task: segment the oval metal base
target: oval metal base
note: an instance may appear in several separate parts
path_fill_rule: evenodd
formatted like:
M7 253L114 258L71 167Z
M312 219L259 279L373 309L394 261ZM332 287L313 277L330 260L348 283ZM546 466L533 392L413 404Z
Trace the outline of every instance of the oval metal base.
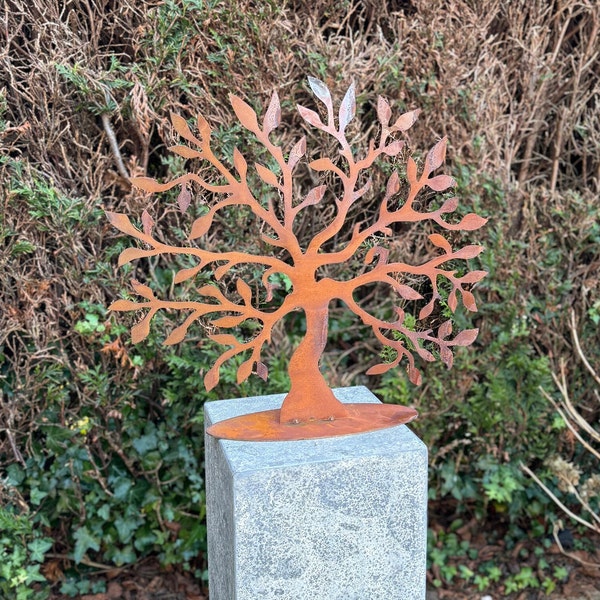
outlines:
M361 403L344 405L348 410L348 416L326 421L316 420L295 424L282 424L279 419L279 409L247 414L224 420L214 424L207 429L207 433L216 438L241 441L286 441L333 437L379 430L407 423L415 419L419 415L415 409L399 405Z

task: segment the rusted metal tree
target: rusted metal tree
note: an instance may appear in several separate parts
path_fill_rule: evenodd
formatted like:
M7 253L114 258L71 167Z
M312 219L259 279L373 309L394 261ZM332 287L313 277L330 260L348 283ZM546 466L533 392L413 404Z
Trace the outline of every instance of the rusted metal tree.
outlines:
M112 225L143 243L145 248L127 248L119 258L119 266L139 258L167 254L183 254L196 258L197 266L179 271L174 278L175 285L196 276L202 269L213 269L217 281L238 264L256 264L264 269L262 280L269 301L274 290L269 278L278 273L288 277L292 287L278 309L260 310L250 286L238 277L236 285L241 302L230 299L214 284L197 289L203 301L174 301L157 299L150 288L134 280L132 290L146 301L119 300L110 305L113 312L147 310L145 318L131 329L134 343L148 336L151 318L163 308L190 312L186 319L166 339L165 344L182 342L192 322L208 314L221 313L211 324L221 329L234 328L249 319L262 325L253 339L242 342L232 334L220 333L208 337L228 347L203 378L208 391L218 384L220 368L225 361L241 353L250 354L237 371L238 383L247 379L253 371L266 379L267 367L259 360L263 346L270 341L274 325L294 310L305 311L307 332L288 363L291 386L280 410L245 416L213 426L212 434L233 439L290 439L316 437L376 429L411 420L417 414L412 408L384 405L344 405L337 400L320 372L319 361L326 345L330 303L339 299L369 327L381 344L395 350L395 359L373 366L367 373L380 375L406 358L410 380L418 384L422 378L415 364L415 354L427 361L434 361L433 348L449 368L453 361L452 347L470 345L477 336L477 329L464 330L451 339L452 323L447 319L435 330L428 328L418 329L406 326L404 309L395 307L395 321L382 320L361 307L354 296L359 288L381 281L397 293L399 303L420 302L419 320L427 320L441 296L438 287L442 277L451 285L447 305L454 312L460 297L467 310L477 311L470 286L486 276L484 271L472 271L458 276L453 261L474 258L483 248L473 244L454 250L444 236L434 232L428 239L441 251L420 266L389 261L389 250L377 241L392 234L391 225L430 220L444 230L476 230L487 220L472 213L453 225L442 218L457 209L457 198L448 198L438 210L420 210L414 200L425 187L440 193L456 185L452 178L444 174L432 175L445 162L446 138L442 139L429 151L420 172L414 159L408 155L405 163L408 194L403 203L399 197L400 179L396 170L390 175L378 212L368 224L357 224L344 243L329 251L324 247L341 233L351 207L370 190L370 180L358 190L360 177L380 158L400 156L405 143L392 135L409 130L420 111L405 112L391 126L391 107L381 96L376 107L381 129L378 141L372 139L363 154L353 151L344 132L355 114L355 92L352 84L341 103L336 121L331 93L322 81L309 77L309 86L326 108L326 122L314 111L298 105L298 109L305 122L337 139L342 160L338 166L327 156L308 163L311 170L331 173L340 180L340 193L335 199L336 212L331 221L302 246L295 233L298 214L319 204L327 192L326 185L319 185L302 198L295 198L293 187L294 170L307 150L304 136L286 153L269 138L280 122L280 102L275 92L260 125L255 111L240 98L230 94L231 105L242 125L255 135L279 166L275 171L257 163L253 166L261 180L273 189L273 196L265 200L254 195L249 182L249 165L237 147L233 155L234 172L213 154L210 125L199 115L197 137L182 117L171 114L173 127L191 146L177 145L170 149L183 157L204 160L216 170L224 183L211 184L195 173L188 173L164 185L145 177L132 178L133 185L149 192L161 192L181 185L180 204L185 209L191 198L189 187L192 182L218 198L206 213L193 221L189 241L200 239L210 230L216 213L228 206L245 206L271 231L261 239L282 254L283 258L237 251L213 252L194 245L175 246L162 243L152 235L153 221L145 210L142 216L142 230L137 229L125 214L107 213ZM321 274L324 267L345 263L369 245L362 271L351 278L339 281ZM427 302L419 292L401 281L408 275L428 279L431 292Z

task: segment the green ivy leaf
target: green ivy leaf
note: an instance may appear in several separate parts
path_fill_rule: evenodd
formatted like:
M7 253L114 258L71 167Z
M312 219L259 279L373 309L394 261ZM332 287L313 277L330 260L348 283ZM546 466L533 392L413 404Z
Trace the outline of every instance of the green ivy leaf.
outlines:
M91 549L99 552L100 546L99 538L95 536L88 530L86 526L82 526L76 530L73 536L76 541L73 556L76 563L79 564L88 550Z
M36 487L33 487L30 492L30 499L31 503L35 506L39 506L44 498L49 494L47 492L43 491Z
M157 437L155 432L151 432L150 434L143 435L136 439L132 440L132 444L138 454L142 456L153 450L157 449L158 442Z
M125 564L130 564L135 562L137 558L134 548L130 544L121 549L116 549L112 557L113 562L118 566Z
M132 481L124 477L119 477L114 481L113 486L114 500L121 500L125 499L132 485Z
M119 541L124 544L126 544L130 542L132 538L133 532L135 532L140 524L142 523L141 519L126 518L122 517L117 517L114 522L116 528L119 536Z
M32 562L36 562L40 563L44 561L44 557L46 552L51 549L53 545L52 541L46 538L38 538L29 543L27 547L30 552L30 559Z

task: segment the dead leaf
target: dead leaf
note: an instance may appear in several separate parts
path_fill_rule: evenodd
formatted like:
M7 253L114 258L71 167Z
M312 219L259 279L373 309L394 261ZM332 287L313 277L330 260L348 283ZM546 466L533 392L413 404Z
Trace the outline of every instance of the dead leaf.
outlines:
M121 598L123 594L123 589L119 583L115 582L110 582L107 589L107 596L112 600L117 600Z

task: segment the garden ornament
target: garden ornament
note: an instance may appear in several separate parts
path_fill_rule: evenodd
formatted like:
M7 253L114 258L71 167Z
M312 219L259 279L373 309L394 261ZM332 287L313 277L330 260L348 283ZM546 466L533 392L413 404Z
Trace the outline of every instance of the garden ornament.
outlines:
M158 311L168 309L190 313L163 343L175 344L183 340L193 322L209 315L211 325L220 332L207 336L227 348L203 377L207 391L218 385L221 365L241 353L245 359L236 371L239 384L253 373L266 380L268 368L261 360L261 348L270 342L275 324L294 311L304 311L307 332L289 360L290 389L279 410L248 414L214 424L207 432L215 437L240 440L285 440L324 437L374 430L412 421L417 414L413 408L383 404L344 404L337 400L320 371L319 361L327 343L329 306L339 300L369 328L382 346L388 348L389 359L368 369L367 374L382 374L405 360L410 381L419 385L422 376L415 365L415 355L426 361L435 361L434 351L450 369L453 359L452 347L472 344L479 330L467 329L452 337L452 321L431 318L437 303L454 312L460 298L467 311L478 310L470 288L487 274L482 270L468 271L465 261L479 255L483 247L471 244L457 249L439 232L427 236L435 249L421 265L396 261L387 243L400 223L426 222L448 232L477 230L487 220L470 212L455 224L444 219L458 207L458 198L446 196L440 207L429 211L416 198L425 189L443 193L456 184L448 174L433 174L445 162L446 137L435 144L419 167L400 138L417 120L418 109L400 115L391 126L391 105L379 96L376 112L380 125L378 140L370 139L367 149L353 150L344 132L356 113L354 84L346 92L336 116L330 91L322 81L309 77L309 86L325 108L325 120L313 110L298 105L298 111L306 123L336 139L340 156L336 161L324 156L308 162L309 169L339 183L339 190L329 190L325 184L315 186L302 197L298 197L297 166L306 152L306 139L303 135L287 153L270 139L280 122L280 102L275 91L261 123L248 103L231 93L230 102L241 124L255 136L269 154L270 167L256 162L252 167L237 148L233 151L233 169L216 157L211 146L211 126L199 115L196 136L182 116L170 115L174 130L191 145L176 145L170 150L183 157L202 161L216 172L219 183L207 182L199 173L187 173L165 184L146 177L131 178L132 185L148 192L161 192L180 185L179 206L185 212L191 200L190 188L197 185L215 198L209 209L192 223L187 246L170 245L153 236L153 220L146 210L141 217L141 230L134 226L127 215L109 212L107 217L117 229L137 239L142 245L125 249L117 261L120 266L139 258L181 253L195 259L195 266L177 271L172 284L177 285L205 271L212 271L217 282L238 265L250 264L262 269L261 285L254 288L239 277L236 283L237 293L231 294L212 284L198 287L196 300L165 300L157 298L150 287L133 280L133 292L144 300L119 299L110 306L111 311L146 311L144 318L131 329L134 344L148 336L151 320ZM240 249L217 253L202 247L202 239L210 229L219 210L235 205L246 206L264 226L263 243L273 249L273 254L256 254ZM365 175L386 157L394 163L377 212L369 222L357 223L344 239L346 221L352 207L371 191L372 183ZM357 291L376 283L388 285L394 297L394 314L389 321L373 315L360 305ZM309 240L298 239L295 232L299 213L318 210L329 201L335 208L331 220ZM288 282L289 292L278 307L260 310L259 286L263 305L272 302L276 276ZM329 276L330 268L359 258L363 266L351 277L336 279ZM260 325L252 339L242 341L231 333L222 333L249 319ZM273 192L266 198L252 189L252 182ZM417 281L427 298L408 284Z

